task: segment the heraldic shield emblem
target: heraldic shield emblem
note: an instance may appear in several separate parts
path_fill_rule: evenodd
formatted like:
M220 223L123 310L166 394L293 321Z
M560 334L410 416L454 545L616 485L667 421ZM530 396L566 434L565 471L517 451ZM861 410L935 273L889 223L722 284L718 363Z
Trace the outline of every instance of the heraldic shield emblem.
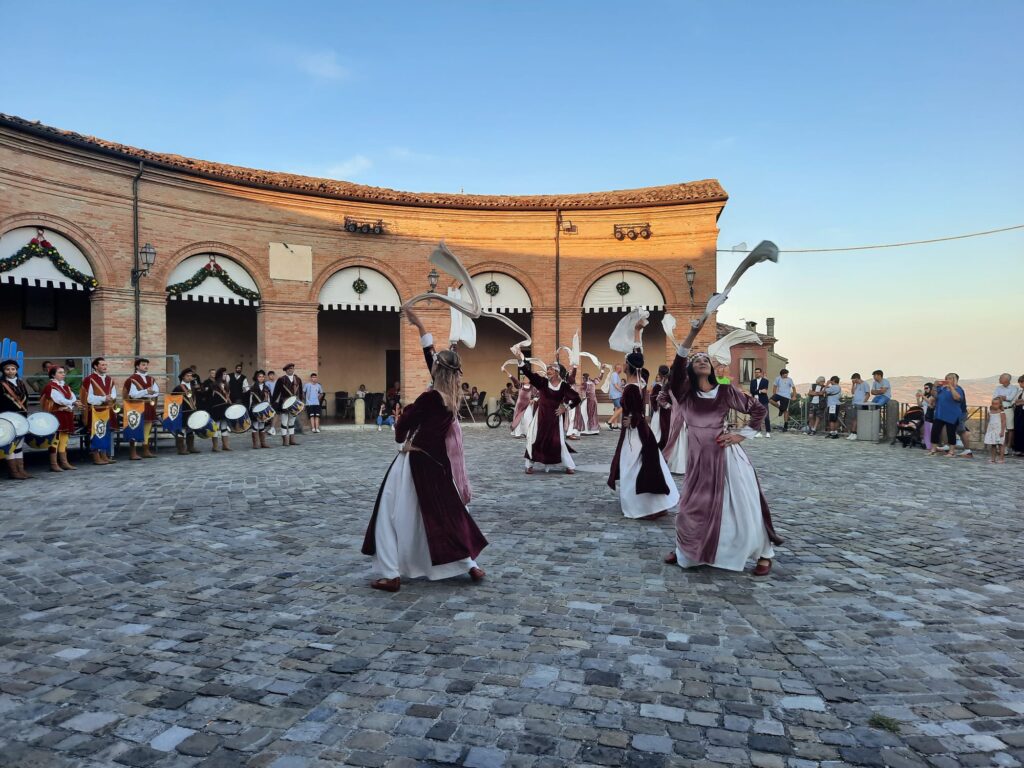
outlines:
M102 439L106 435L107 431L107 421L103 420L97 420L94 426L94 433L96 438Z
M140 412L132 410L127 413L127 419L128 427L134 430L140 426L142 419L142 415Z
M180 412L180 406L176 403L171 403L168 407L168 415L171 420L177 419Z

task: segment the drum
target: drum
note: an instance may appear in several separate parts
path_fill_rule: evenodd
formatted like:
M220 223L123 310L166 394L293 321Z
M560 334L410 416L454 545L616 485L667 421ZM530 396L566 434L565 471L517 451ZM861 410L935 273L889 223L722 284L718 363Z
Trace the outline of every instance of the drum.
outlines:
M0 413L0 419L10 424L14 430L14 438L7 447L6 454L9 456L19 452L22 446L23 440L28 433L29 425L28 419L19 413L13 412L7 412L5 413Z
M291 416L296 417L303 411L304 405L298 397L293 396L286 399L282 404L282 408L283 412Z
M55 444L60 422L55 415L47 412L32 413L28 418L28 433L25 438L25 443L28 447L41 450L50 448Z
M193 432L197 436L203 439L210 439L217 436L218 432L213 420L208 412L202 410L198 410L189 415L187 426L189 431Z
M10 422L4 419L0 419L0 458L6 457L16 438L16 431L14 425Z
M276 414L276 412L270 404L269 402L263 402L256 405L252 410L252 417L261 423L268 423L273 419Z
M243 433L249 430L252 424L249 414L245 406L241 404L233 404L228 407L225 412L225 419L232 433Z

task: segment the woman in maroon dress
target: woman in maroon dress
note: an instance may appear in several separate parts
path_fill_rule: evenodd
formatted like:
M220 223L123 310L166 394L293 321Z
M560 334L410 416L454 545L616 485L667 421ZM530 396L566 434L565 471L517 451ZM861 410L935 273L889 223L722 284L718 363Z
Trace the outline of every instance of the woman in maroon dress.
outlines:
M467 573L475 583L486 575L474 560L488 543L465 508L471 493L466 476L458 414L462 373L459 355L452 349L435 354L432 339L412 310L406 309L408 318L420 331L426 361L432 376L432 386L404 409L395 427L395 441L404 444L390 466L381 486L364 539L362 554L373 556L381 577L370 584L372 588L392 592L399 591L402 577L436 580Z
M774 555L773 545L783 543L775 532L769 509L752 466L739 444L759 427L767 412L763 405L730 385L718 385L710 359L706 353L690 354L689 349L699 329L698 324L679 348L670 372L669 387L687 426L687 470L676 522L676 547L664 560L687 568L705 564L740 572L749 558L758 558L754 574L762 577L770 572ZM726 422L730 409L750 415L749 425L740 433L727 431Z
M515 351L520 363L520 371L530 382L538 399L528 438L528 444L525 456L525 474L533 474L535 463L547 467L560 465L564 466L566 474L575 474L575 465L571 456L574 451L566 444L562 418L568 407L579 406L580 398L571 382L563 380L563 367L556 362L546 367L547 377L534 373L517 346Z

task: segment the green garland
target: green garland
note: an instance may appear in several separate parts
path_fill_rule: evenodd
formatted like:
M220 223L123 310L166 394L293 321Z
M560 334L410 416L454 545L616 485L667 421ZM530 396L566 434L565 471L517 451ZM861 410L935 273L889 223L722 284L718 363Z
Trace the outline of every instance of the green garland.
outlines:
M630 285L625 281L621 281L616 285L616 289L620 296L626 296L630 291Z
M485 291L489 296L493 297L499 294L500 288L499 284L495 281L492 280L485 285Z
M0 273L9 271L27 262L33 257L42 257L49 258L58 271L70 279L90 289L95 289L98 285L97 279L78 270L69 264L49 241L38 237L32 239L29 244L23 247L15 254L8 258L0 259Z
M242 287L232 279L222 267L215 262L212 261L202 267L190 278L182 282L167 286L166 291L173 296L179 296L199 286L209 277L216 277L233 293L249 301L258 301L260 297L259 292Z

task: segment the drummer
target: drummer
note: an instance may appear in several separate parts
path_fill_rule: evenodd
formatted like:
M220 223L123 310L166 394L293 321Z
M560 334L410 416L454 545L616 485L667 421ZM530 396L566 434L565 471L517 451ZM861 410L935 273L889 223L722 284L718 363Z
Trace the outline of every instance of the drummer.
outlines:
M212 438L213 452L226 451L231 452L228 439L230 432L230 427L226 419L226 411L231 402L227 381L227 369L223 367L217 369L212 379L207 382L208 389L207 396L207 409L219 433ZM222 446L218 448L218 436Z
M23 418L27 418L28 389L25 381L18 376L18 363L12 359L0 361L0 371L2 375L0 382L0 413L13 413L18 414ZM34 477L24 470L24 456L19 439L15 450L12 450L6 457L6 465L11 478L21 480L30 479Z
M267 384L265 372L261 369L256 371L254 375L254 382L246 394L248 407L252 420L252 438L253 448L272 448L267 442L267 431L272 420L264 421L259 418L256 409L265 402L269 405L272 394L271 390Z
M195 373L193 368L187 368L179 374L179 384L173 388L172 392L182 394L181 425L181 432L175 436L176 443L179 455L201 453L195 446L195 434L187 429L189 417L198 409L197 400L197 388L195 382Z
M86 435L91 435L92 429L92 407L108 407L113 408L116 404L116 386L113 378L107 375L108 363L103 357L97 357L91 361L92 372L87 376L83 380L79 398L85 409L83 421ZM94 464L101 465L116 463L116 459L102 451L92 450L90 446ZM117 419L112 413L111 420Z
M153 424L156 418L156 404L159 393L159 387L154 377L148 375L149 359L139 357L135 359L135 371L126 381L124 387L125 400L145 402L143 414L143 450L141 458L155 458L156 454L150 450L150 440ZM141 457L136 453L135 440L130 440L129 445L131 460L137 460Z
M81 405L66 380L66 369L62 366L52 366L49 372L49 383L41 390L40 405L42 410L55 416L60 424L56 441L49 449L50 469L55 472L78 469L68 461L67 452L69 437L75 431L74 409Z
M299 445L295 440L295 425L297 417L286 412L284 408L284 402L294 397L301 399L303 388L303 384L300 378L294 374L295 364L290 363L283 367L284 374L276 380L273 391L271 403L279 415L282 438L282 445Z

